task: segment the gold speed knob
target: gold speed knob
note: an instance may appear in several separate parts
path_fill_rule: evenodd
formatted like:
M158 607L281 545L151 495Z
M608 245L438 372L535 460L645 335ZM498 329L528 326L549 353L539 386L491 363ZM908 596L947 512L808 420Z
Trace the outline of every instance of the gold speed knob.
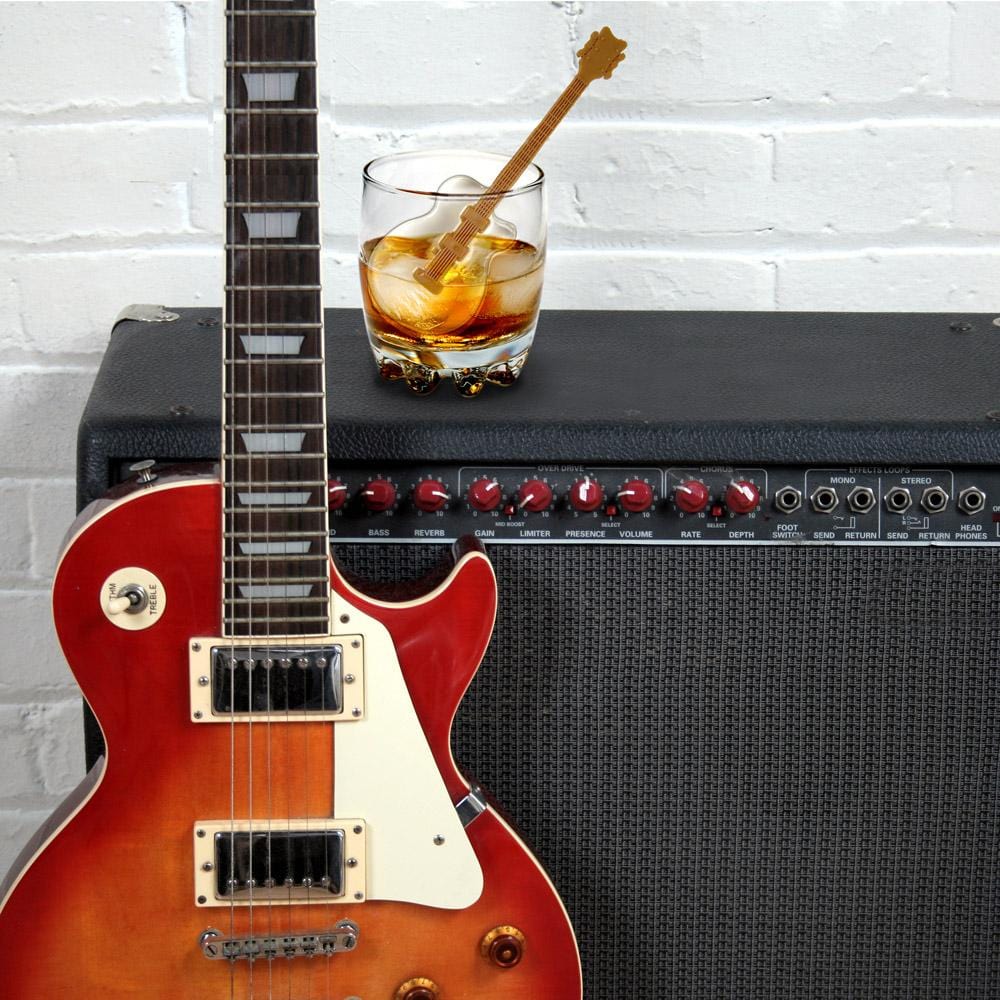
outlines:
M395 994L394 1000L437 1000L440 994L439 988L435 982L425 977L416 977L401 984Z
M498 967L504 969L510 969L519 964L523 957L525 942L525 935L518 928L508 925L503 925L495 928L488 932L481 941L480 948L482 956Z

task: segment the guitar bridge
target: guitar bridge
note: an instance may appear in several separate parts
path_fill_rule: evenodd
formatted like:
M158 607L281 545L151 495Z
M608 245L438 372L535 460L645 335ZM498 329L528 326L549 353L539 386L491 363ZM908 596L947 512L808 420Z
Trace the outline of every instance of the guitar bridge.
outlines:
M342 920L330 931L274 936L254 936L225 938L220 931L210 927L199 937L199 945L204 956L210 960L247 961L252 962L260 959L270 961L280 958L290 959L297 957L328 957L338 953L352 951L357 947L360 931L358 925L348 920Z

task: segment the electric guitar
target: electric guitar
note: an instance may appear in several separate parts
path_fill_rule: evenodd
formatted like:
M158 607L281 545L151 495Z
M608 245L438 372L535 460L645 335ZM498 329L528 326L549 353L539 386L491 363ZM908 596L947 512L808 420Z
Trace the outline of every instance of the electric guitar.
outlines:
M578 951L564 907L537 861L450 756L451 719L490 639L497 600L491 564L472 540L457 544L449 572L394 602L366 593L339 573L329 554L328 507L343 500L328 484L325 380L319 250L315 17L312 0L231 0L227 16L227 204L221 462L218 471L199 476L148 469L82 513L61 556L52 593L58 638L104 734L108 752L30 844L0 889L0 992L5 1000L460 1000L579 1000L582 992Z

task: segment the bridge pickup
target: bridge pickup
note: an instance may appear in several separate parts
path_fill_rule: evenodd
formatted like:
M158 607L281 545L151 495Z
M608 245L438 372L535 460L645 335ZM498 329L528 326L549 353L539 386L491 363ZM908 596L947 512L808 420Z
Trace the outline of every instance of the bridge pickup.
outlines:
M246 644L218 638L197 638L190 641L191 720L195 722L272 721L355 721L364 717L364 658L362 636L338 636L325 639L276 639L269 643Z
M233 962L244 960L252 962L259 959L269 961L279 958L312 957L318 956L325 957L355 949L358 943L360 931L358 925L351 921L342 920L335 925L332 931L274 936L256 936L225 938L219 930L210 927L200 936L199 945L205 957L212 960L226 960Z
M360 902L365 896L365 823L359 820L291 820L275 818L271 820L202 822L195 826L195 889L198 905L246 905L263 902L292 904Z

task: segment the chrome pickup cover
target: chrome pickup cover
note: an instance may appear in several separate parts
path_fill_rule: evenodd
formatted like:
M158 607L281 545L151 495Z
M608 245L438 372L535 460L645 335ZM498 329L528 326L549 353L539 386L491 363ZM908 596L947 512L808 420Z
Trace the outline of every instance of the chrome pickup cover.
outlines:
M252 962L258 959L271 960L282 958L329 956L354 949L357 945L360 931L358 925L348 920L342 920L336 924L332 931L275 936L257 936L238 938L224 938L219 930L209 927L199 938L199 945L205 957L212 960L227 960L231 962L246 960Z

